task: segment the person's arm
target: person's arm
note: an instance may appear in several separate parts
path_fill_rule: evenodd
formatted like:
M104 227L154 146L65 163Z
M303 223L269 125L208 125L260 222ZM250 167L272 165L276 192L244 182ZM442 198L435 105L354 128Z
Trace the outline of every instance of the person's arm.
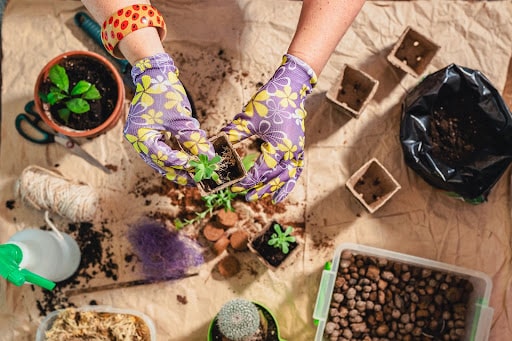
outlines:
M101 36L105 49L117 58L125 58L133 65L131 75L136 88L127 117L124 129L124 136L146 163L170 180L180 184L195 184L189 162L200 154L207 155L210 159L215 155L215 151L205 132L200 127L198 120L192 116L192 107L186 91L179 78L179 71L170 55L165 52L161 41L165 36L165 20L157 9L151 5L149 0L82 0L82 2L102 28ZM168 133L177 140L182 148L174 149L167 144Z
M365 0L303 0L303 4L296 31L291 43L288 49L288 53L297 57L305 62L319 75L339 42L350 26L364 4Z
M120 51L127 60L133 65L139 60L146 57L155 55L159 53L163 53L164 49L159 35L157 29L153 27L147 27L138 30L126 36L119 42L118 46ZM131 5L142 4L150 4L150 0L82 0L82 2L93 17L100 25L113 13L120 9Z

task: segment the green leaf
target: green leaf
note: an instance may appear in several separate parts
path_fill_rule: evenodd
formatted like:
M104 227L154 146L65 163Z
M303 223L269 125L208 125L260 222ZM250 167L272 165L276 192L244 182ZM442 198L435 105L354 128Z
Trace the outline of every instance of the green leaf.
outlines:
M42 102L48 103L48 99L47 95L43 93L39 93L39 98L40 98Z
M47 103L49 103L51 105L55 104L68 97L68 96L63 93L59 92L50 92L47 96Z
M195 175L194 176L194 180L197 182L199 182L204 179L204 170L202 169L196 169Z
M209 164L211 164L212 165L217 163L221 161L221 159L220 155L216 154L218 155L215 155L210 161L209 159Z
M92 84L84 80L81 80L75 85L71 91L71 95L73 96L80 95L85 93L91 88Z
M101 99L102 97L99 92L99 91L94 84L89 89L84 95L83 98L89 100L94 100Z
M66 106L69 110L73 112L73 113L80 114L84 113L90 110L90 108L89 103L85 100L81 98L73 98L66 102Z
M57 65L52 66L49 72L49 77L52 83L56 85L59 89L67 93L69 92L69 79L65 69L61 66L57 64Z
M64 120L64 122L68 123L69 117L71 113L67 108L62 108L58 110L59 117L63 120Z
M220 181L220 180L219 176L217 172L213 172L211 175L211 179L217 183L221 182Z
M259 155L252 153L254 154L249 154L245 156L242 160L242 163L245 170L248 171L254 164L258 156Z

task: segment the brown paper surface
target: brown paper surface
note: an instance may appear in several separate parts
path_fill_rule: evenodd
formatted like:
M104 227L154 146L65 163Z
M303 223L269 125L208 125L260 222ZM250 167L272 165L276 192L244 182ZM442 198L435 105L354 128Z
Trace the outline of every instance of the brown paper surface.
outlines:
M343 242L355 242L443 262L486 273L494 281L489 304L494 310L489 341L507 340L512 333L512 309L510 305L512 291L510 195L509 170L495 185L486 203L474 206L452 198L428 185L405 166L398 138L402 98L419 80L390 65L385 58L406 26L414 27L441 47L423 75L453 63L482 71L499 91L504 90L508 65L512 54L512 4L507 1L368 1L330 59L307 103L306 167L295 190L285 203L287 211L277 214L278 218L305 226L305 242L297 258L283 270L269 271L253 256L247 253L235 253L242 265L240 274L228 279L217 277L214 268L220 257L211 257L190 277L181 280L81 294L58 302L77 306L95 303L139 310L148 315L155 323L159 340L205 340L210 321L225 301L237 296L262 302L277 316L282 338L295 341L313 340L316 331L312 317L323 266L332 258L336 246ZM14 128L14 118L32 98L35 78L46 62L63 51L83 49L104 52L72 22L75 12L85 10L79 1L18 0L8 3L3 21L2 48L2 112L0 154L0 243L4 242L19 229L45 226L44 213L28 207L14 197L14 182L25 167L32 165L57 169L67 178L84 182L96 188L103 202L93 223L94 229L106 228L112 231L113 255L119 266L119 280L139 279L139 265L126 264L126 228L143 217L172 216L177 212L170 198L150 189L162 187L162 181L136 154L122 135L123 119L107 133L93 139L77 139L81 146L103 163L116 166L113 174L107 175L56 145L41 146L29 143L19 136ZM180 77L194 99L203 128L213 135L237 113L261 84L266 82L279 64L293 34L300 10L301 1L271 0L153 1L167 19L168 31L165 46L180 69ZM16 287L0 279L0 340L33 340L39 323L43 317L38 303L48 303L42 290L29 286ZM359 167L375 156L402 186L389 202L372 215L364 211L345 188L345 182ZM358 120L342 115L324 97L344 64L355 66L379 81L377 93ZM108 285L112 280L100 273L91 285ZM58 226L67 232L69 220L53 217Z

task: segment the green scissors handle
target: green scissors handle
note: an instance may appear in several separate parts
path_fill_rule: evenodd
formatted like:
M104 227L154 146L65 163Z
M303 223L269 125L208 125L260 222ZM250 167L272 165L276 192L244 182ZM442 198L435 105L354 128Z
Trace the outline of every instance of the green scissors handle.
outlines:
M21 113L16 116L15 123L15 127L19 134L24 138L32 142L39 144L47 144L55 142L54 134L48 132L39 126L39 123L42 121L38 114L33 110L34 105L34 101L29 101L25 106L25 113ZM32 132L30 133L24 129L28 126Z

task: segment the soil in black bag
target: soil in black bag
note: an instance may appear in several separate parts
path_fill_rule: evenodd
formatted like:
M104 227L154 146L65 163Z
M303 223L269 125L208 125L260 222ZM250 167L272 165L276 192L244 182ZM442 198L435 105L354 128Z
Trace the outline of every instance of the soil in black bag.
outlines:
M463 93L458 96L454 94L447 94L443 97L440 93L439 104L433 110L430 126L432 143L432 154L434 158L442 161L448 165L454 167L463 166L472 161L475 157L475 152L480 151L494 144L492 140L492 132L483 115L476 111L477 103L470 97L465 97Z
M499 93L479 71L452 64L428 76L406 95L403 105L403 114L400 129L400 138L406 164L432 186L453 193L467 201L476 203L484 201L492 188L512 161L512 116Z

